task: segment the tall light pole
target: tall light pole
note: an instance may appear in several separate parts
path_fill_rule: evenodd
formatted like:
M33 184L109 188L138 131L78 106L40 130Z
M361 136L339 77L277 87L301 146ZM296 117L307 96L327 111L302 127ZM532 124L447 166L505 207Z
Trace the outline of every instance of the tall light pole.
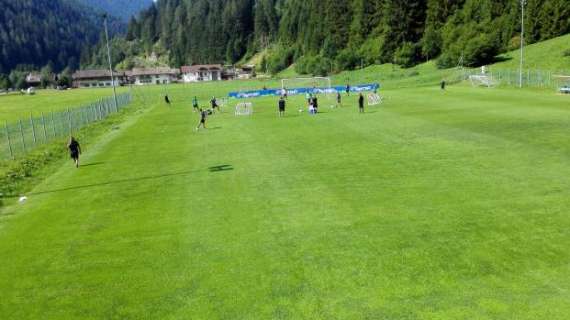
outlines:
M113 69L112 64L110 47L107 23L107 14L104 14L103 17L104 21L104 25L106 40L107 52L108 58L109 68L111 75L112 84L113 90L113 94L115 105L116 111L118 108L118 104L116 92L115 82Z
M523 86L523 70L524 48L524 11L527 0L520 0L521 6L521 26L520 47L520 56L519 77L519 87L522 88Z

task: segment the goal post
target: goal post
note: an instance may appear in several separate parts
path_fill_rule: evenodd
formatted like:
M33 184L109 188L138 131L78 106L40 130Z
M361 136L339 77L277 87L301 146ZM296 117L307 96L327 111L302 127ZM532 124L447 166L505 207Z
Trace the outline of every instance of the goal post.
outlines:
M371 93L367 95L367 98L368 106L374 106L379 105L383 103L383 97L376 93Z
M250 102L241 102L237 104L235 108L235 115L238 116L249 116L253 114L253 104Z
M336 92L332 86L332 82L330 78L326 77L308 77L304 78L300 78L282 79L281 94L293 95L304 94L309 94L317 96L322 95L325 99L325 103L332 108L335 106L335 101L334 96Z
M282 85L281 89L283 90L304 88L315 89L315 90L319 89L321 90L326 89L330 90L332 87L331 83L331 79L327 77L307 77L305 78L300 78L282 79Z
M495 87L497 83L496 82L492 75L488 74L484 74L479 75L473 75L469 76L469 80L470 80L472 86L477 87L475 86L480 86L489 87L487 88Z
M557 90L560 94L570 94L570 75L553 75L552 78L555 79Z

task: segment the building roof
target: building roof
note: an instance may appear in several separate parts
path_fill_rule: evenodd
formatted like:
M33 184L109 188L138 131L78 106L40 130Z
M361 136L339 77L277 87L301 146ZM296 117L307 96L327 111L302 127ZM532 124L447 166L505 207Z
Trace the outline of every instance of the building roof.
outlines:
M131 76L152 75L176 75L180 73L178 69L174 69L167 67L160 67L156 68L136 68L130 71L126 72L127 76Z
M112 77L111 76L111 72L108 70L80 70L75 72L72 76L73 80L87 79L108 78ZM119 71L120 72L114 71L114 76L121 77L125 75L125 72Z
M42 76L40 73L36 73L32 72L33 73L29 73L26 77L26 82L29 83L40 83L42 78Z
M181 72L184 73L193 73L201 71L221 71L224 67L220 64L208 64L206 65L202 65L182 66L181 68Z

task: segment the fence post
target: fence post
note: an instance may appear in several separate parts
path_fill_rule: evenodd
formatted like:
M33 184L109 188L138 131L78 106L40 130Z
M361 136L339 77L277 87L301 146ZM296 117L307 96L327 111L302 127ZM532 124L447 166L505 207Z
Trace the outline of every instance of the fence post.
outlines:
M32 127L32 131L34 146L37 142L35 128L33 118L33 114L34 113L30 112L30 122Z
M57 134L55 121L55 117L53 112L49 113L51 114L52 126L52 128L54 139L57 138Z
M43 112L41 112L42 121L44 136L44 140L47 144L48 139L47 137L47 133L45 119Z
M67 110L68 115L69 127L69 135L71 136L73 132L72 130L73 130L72 120L71 116L71 112L69 108Z
M7 140L10 154L10 156L13 160L14 158L13 149L12 149L10 136L8 126L7 121L5 121L5 128Z
M26 152L26 148L25 139L24 135L22 122L20 118L19 122L19 126L21 135L22 144L24 152Z

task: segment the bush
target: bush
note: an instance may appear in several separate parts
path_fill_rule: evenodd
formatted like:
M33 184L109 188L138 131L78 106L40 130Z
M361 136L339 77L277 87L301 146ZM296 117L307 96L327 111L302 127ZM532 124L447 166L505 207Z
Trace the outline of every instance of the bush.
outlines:
M353 50L348 48L341 51L336 58L336 64L339 70L342 71L349 70L353 70L357 68L357 66L359 66L361 61L361 57Z
M316 76L327 76L330 72L334 64L332 60L328 58L318 55L320 56L306 56L302 57L296 62L295 67L295 71L299 74L311 75Z
M274 75L285 69L291 65L293 61L294 49L290 48L286 48L280 45L276 50L269 54L269 58L267 60L267 71Z
M359 51L359 55L366 65L376 64L380 64L380 59L381 49L384 41L382 37L376 37L367 39L361 47Z
M400 48L398 48L394 54L394 63L399 65L405 68L409 68L415 65L418 60L419 56L419 51L417 46L409 42L405 42Z
M563 52L563 57L570 57L570 49L568 49Z

